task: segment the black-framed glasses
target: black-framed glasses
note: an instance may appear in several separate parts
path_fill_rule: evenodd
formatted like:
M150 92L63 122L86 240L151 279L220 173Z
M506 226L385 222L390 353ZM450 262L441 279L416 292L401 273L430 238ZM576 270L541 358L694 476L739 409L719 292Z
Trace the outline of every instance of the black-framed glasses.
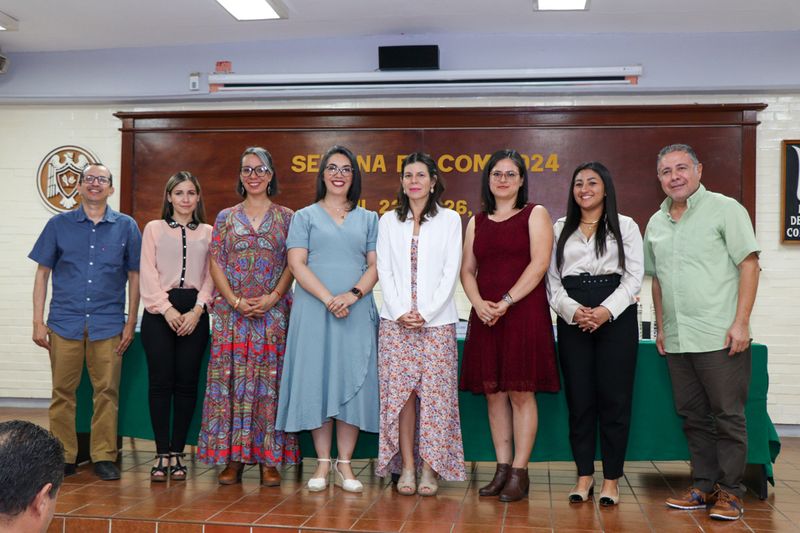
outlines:
M329 164L325 167L325 171L331 176L335 176L337 174L341 174L342 177L351 177L353 170L353 168L348 166L342 167L341 168L334 164Z
M262 166L254 167L244 166L240 168L240 175L245 178L250 177L254 172L257 177L264 177L272 172L270 168L266 166Z
M92 184L96 182L101 185L107 185L111 183L111 178L104 176L86 175L82 177L82 181L88 184Z

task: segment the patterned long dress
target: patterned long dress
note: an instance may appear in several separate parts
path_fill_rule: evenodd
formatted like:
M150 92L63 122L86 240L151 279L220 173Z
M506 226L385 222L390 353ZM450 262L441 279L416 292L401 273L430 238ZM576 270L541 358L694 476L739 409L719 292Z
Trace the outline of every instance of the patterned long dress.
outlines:
M296 436L275 430L275 421L286 340L286 333L292 296L289 292L261 318L247 318L235 311L219 293L215 294L210 312L213 321L212 341L201 427L198 443L198 459L211 464L224 464L232 461L277 465L282 463L295 464L301 460ZM223 271L234 293L243 298L259 296L274 289L287 265L286 239L293 212L285 207L272 204L257 229L250 225L242 204L221 211L216 220L209 251L212 258Z
M376 474L383 477L390 473L401 473L402 462L399 446L399 414L412 392L417 393L414 447L415 469L420 472L424 460L446 481L466 480L458 405L457 372L457 344L454 324L409 330L396 321L382 319L380 324L379 343L379 374L381 399L379 453ZM412 311L417 309L418 238L414 237L411 244L411 291Z

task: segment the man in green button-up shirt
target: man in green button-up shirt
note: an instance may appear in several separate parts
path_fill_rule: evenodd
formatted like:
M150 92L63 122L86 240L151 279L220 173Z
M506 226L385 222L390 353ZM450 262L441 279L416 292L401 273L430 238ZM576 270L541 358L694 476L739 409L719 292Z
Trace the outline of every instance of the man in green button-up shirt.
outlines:
M710 517L736 521L743 512L741 498L746 490L742 483L747 453L746 424L744 410L749 385L751 364L749 319L755 299L759 276L758 247L747 211L732 198L708 191L700 184L702 165L690 146L677 144L665 147L659 154L657 162L658 178L667 197L648 223L644 239L645 271L652 276L652 289L658 329L657 350L666 356L671 377L676 410L684 419L684 430L690 450L693 484L684 494L666 500L667 506L683 509L703 508L712 503Z

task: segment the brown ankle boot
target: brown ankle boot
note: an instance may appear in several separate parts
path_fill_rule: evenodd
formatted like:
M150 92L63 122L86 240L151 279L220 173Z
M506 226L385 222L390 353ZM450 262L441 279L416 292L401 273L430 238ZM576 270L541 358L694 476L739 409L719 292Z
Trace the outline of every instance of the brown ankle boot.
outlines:
M527 468L511 468L510 475L505 485L499 495L499 500L503 502L511 502L520 500L528 496L530 483Z
M496 467L496 471L492 480L489 484L479 489L479 496L497 496L503 488L506 483L511 466L507 464L498 463Z
M226 466L224 470L218 475L218 482L223 485L231 485L241 483L242 476L244 465L238 461L231 461Z
M263 464L259 464L260 470L260 482L262 486L269 487L273 487L280 486L281 480L281 476L276 467Z

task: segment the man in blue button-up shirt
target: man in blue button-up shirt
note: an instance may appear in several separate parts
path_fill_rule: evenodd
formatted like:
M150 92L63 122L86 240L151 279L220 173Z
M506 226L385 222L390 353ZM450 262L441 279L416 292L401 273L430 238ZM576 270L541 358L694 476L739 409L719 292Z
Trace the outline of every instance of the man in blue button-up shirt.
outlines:
M76 411L76 393L85 360L94 391L94 410L91 426L90 454L98 477L106 480L119 478L119 469L114 465L117 455L117 428L118 394L122 355L134 337L139 301L139 265L141 234L133 218L108 208L107 199L114 191L111 173L103 164L90 164L83 170L78 187L83 202L79 209L54 216L48 222L29 255L38 264L34 287L33 341L50 351L53 391L49 415L51 432L63 442L65 453L65 475L74 473L78 447L75 427ZM48 281L52 272L53 289L47 323L43 321ZM129 292L127 322L125 318L126 282Z

